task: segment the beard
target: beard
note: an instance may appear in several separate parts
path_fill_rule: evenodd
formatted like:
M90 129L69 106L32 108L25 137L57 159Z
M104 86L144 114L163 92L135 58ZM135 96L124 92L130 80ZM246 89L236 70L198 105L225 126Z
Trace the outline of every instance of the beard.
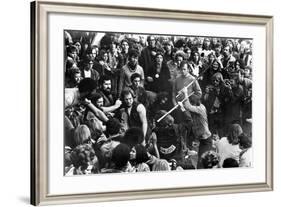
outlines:
M106 88L102 90L104 91L103 92L107 95L109 95L111 92L111 88Z
M133 62L128 62L128 66L132 69L134 69L132 70L136 69L137 63Z

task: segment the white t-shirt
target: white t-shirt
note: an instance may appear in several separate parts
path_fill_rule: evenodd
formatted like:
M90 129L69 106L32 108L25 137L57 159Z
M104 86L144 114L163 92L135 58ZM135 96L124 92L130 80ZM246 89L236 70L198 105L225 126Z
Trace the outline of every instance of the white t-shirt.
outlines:
M220 158L220 161L219 166L222 167L224 160L228 158L232 158L236 160L239 164L239 158L241 151L238 144L237 145L233 145L229 143L227 138L225 136L218 141L216 143L217 150Z
M78 88L65 88L65 108L69 106L71 106L75 105L79 103L80 94Z
M240 167L252 167L252 148L248 148L246 152L244 152L240 158L239 168Z

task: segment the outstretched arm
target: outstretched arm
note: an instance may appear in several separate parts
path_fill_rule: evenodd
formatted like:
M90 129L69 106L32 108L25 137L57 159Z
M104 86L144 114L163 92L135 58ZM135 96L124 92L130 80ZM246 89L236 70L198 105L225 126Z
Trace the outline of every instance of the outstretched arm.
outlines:
M108 120L107 116L99 109L91 103L92 102L86 99L85 101L86 105L99 119L104 122L107 122Z
M142 123L142 129L144 136L145 138L146 136L148 124L147 122L146 111L145 107L141 104L139 104L137 108L137 110L139 114L140 119ZM145 139L144 139L142 144L145 146Z

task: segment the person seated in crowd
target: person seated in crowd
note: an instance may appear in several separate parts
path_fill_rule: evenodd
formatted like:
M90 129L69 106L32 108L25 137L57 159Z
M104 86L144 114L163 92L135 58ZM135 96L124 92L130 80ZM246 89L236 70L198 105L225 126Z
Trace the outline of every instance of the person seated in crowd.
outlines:
M150 105L149 104L149 108L148 112L149 112L148 116L152 119L155 117L156 113L157 112L161 110L169 111L172 107L172 103L170 94L167 92L161 92L159 93L158 93L154 102Z
M239 139L239 145L241 150L239 162L239 167L251 167L253 166L252 161L253 163L252 157L253 153L252 148L252 140L247 135L243 133L238 137Z
M96 89L96 85L95 81L89 78L85 78L78 84L78 88L65 88L65 115L66 123L70 123L75 127L76 127L81 123L84 118L85 114L85 108L92 112L101 120L105 122L108 120L107 116L99 109L91 103L88 98Z
M149 159L148 153L146 149L143 145L139 144L138 144L132 148L130 154L130 162L134 164L132 164L133 166L134 172L149 172L150 170L150 169L147 163L146 163Z
M98 161L94 150L91 145L87 144L82 144L84 145L79 145L72 151L70 156L71 164L71 165L66 168L65 171L66 175L81 175L94 173L98 173L99 166L98 165Z
M132 83L129 87L129 89L133 92L134 96L134 101L137 102L141 103L145 106L148 106L148 98L146 90L141 86L141 82L142 78L140 74L139 73L135 73L131 75L131 83Z
M65 83L65 88L74 88L78 87L78 85L82 79L81 74L81 72L78 67L76 67L72 68L69 72L69 79L66 79Z
M241 126L238 124L232 124L229 128L229 132L227 137L223 137L215 142L215 145L220 158L220 161L219 166L222 167L225 159L230 158L232 158L239 162L239 158L241 151L241 150L239 147L239 137L243 132Z
M130 149L126 144L120 143L113 149L111 158L112 166L112 167L108 169L105 169L101 172L106 173L112 173L129 172L133 172L134 170L129 161L130 159Z
M93 93L89 98L89 99L94 105L95 106L99 109L103 111L108 118L113 117L114 117L115 113L113 112L116 111L122 104L123 103L119 100L116 100L115 104L111 106L105 107L104 104L104 100L103 96L98 93Z
M161 52L157 52L155 56L155 60L153 64L149 69L146 74L146 84L145 86L147 90L157 93L164 91L170 92L171 91L171 87L168 81L170 78L170 73L168 68L165 61L164 63L163 60L163 53Z
M217 153L214 151L206 151L206 152L202 154L201 159L202 165L204 169L207 169L218 168L219 161L219 157Z
M121 69L119 82L118 97L120 97L123 89L126 88L130 87L131 83L131 78L132 74L137 73L141 75L141 84L139 85L143 86L144 78L144 73L143 69L138 63L138 58L139 54L137 50L133 49L129 51L128 58L128 63L125 65L124 65L122 69Z
M188 151L188 147L191 148L192 139L191 135L192 119L190 113L183 108L184 119L182 123L178 124L174 124L174 118L170 115L168 115L159 121L160 118L168 112L164 111L158 111L155 116L156 127L152 130L152 136L154 136L157 141L157 145L160 157L161 158L168 160L174 159L178 162L182 162L186 152Z
M232 158L227 158L223 161L222 168L232 168L239 167L238 161L236 159Z
M141 129L145 138L147 134L148 125L146 111L146 109L143 104L135 102L133 98L133 93L129 90L124 90L121 97L122 101L124 104L124 108L120 109L120 115L119 115L121 122L123 125L125 130L132 127L137 127ZM143 140L142 144L145 145L145 140Z

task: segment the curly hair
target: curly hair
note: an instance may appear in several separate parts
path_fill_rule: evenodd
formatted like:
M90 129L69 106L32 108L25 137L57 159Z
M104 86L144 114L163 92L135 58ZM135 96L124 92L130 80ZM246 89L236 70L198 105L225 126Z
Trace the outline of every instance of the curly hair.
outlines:
M80 166L82 171L86 170L88 167L88 163L92 160L94 159L95 155L96 155L94 150L90 144L82 144L84 145L79 145L75 148L74 149L71 153L70 158L72 163L77 170Z
M212 168L217 165L218 165L219 161L219 157L217 153L213 151L208 151L204 153L203 153L201 157L203 167L206 169L208 169Z

